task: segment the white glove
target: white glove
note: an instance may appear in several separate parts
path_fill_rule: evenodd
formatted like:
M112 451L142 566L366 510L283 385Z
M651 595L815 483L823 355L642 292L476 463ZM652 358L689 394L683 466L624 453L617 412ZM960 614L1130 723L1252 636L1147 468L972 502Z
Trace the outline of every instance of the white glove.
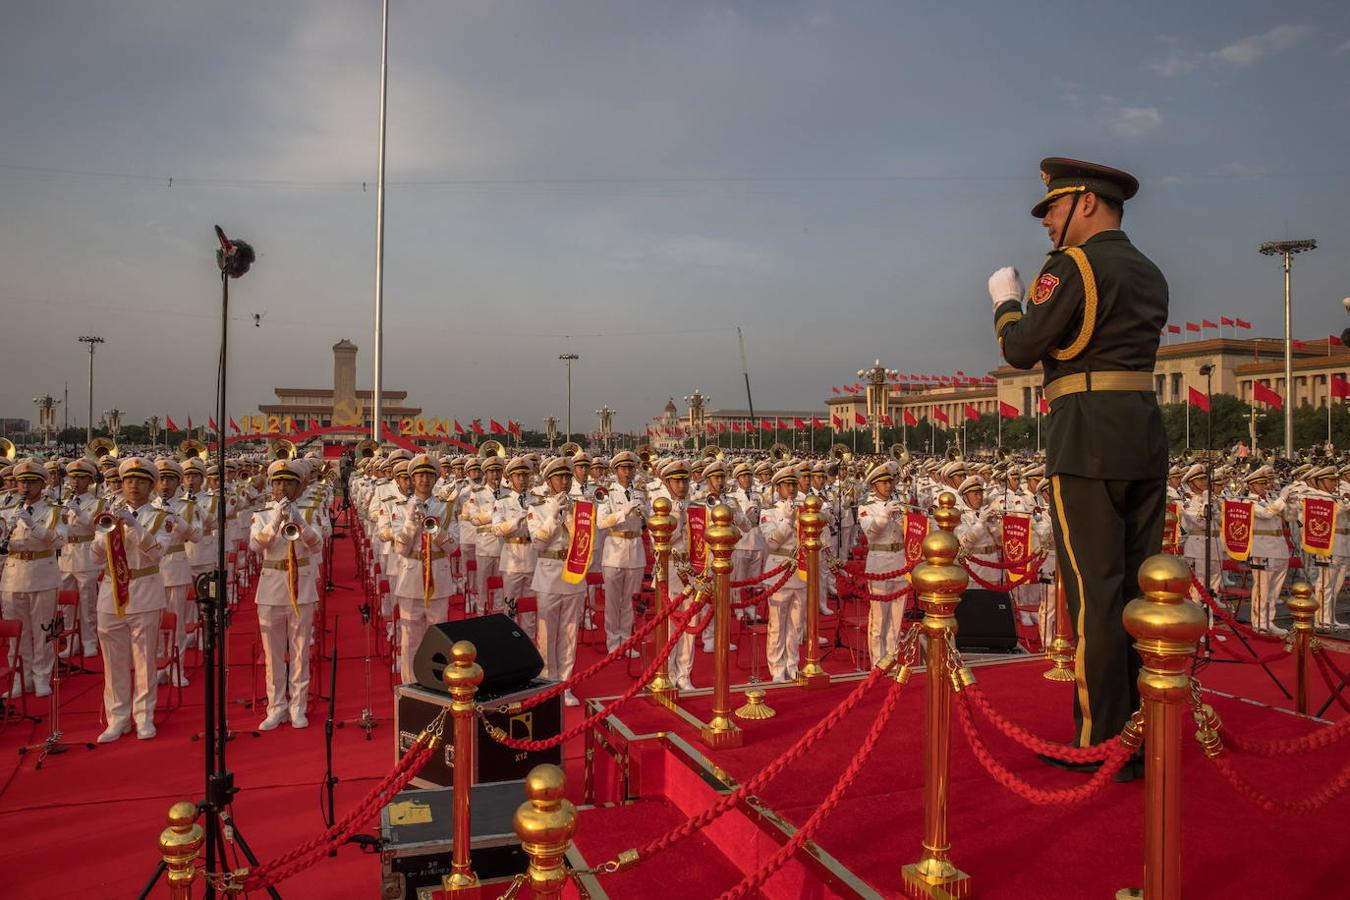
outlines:
M992 303L992 307L996 309L1001 304L1009 300L1021 300L1026 292L1016 268L1012 267L1004 267L995 271L988 280L988 288Z

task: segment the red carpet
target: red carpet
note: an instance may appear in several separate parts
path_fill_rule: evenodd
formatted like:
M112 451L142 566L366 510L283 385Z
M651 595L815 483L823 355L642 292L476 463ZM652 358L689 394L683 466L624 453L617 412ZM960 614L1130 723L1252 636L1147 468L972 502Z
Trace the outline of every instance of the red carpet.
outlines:
M47 724L11 723L0 738L0 883L5 897L51 896L56 883L62 896L125 897L136 896L158 862L156 841L170 803L201 797L204 747L191 739L202 725L201 673L193 667L182 708L170 709L173 693L161 687L156 739L144 743L131 736L89 752L81 747L51 759L41 771L14 751L47 735ZM1088 807L1090 827L1064 813L1029 808L976 769L960 737L954 743L953 829L956 861L979 878L980 896L1038 896L1047 860L1094 895L1136 880L1139 831L1138 785L1116 787ZM240 789L233 812L244 835L264 862L323 830L319 802L326 703L313 701L308 730L284 727L254 738L250 733L263 714L234 703L228 713L239 735L229 747L229 763ZM919 761L914 745L922 680L913 680L889 731L867 769L825 826L821 842L872 884L889 886L917 848ZM1299 871L1298 885L1325 886L1329 864L1291 859L1287 840L1278 845L1284 865L1261 873L1258 862L1277 850L1266 837L1290 824L1252 812L1193 755L1187 759L1186 869L1192 895L1252 896L1250 885L1273 883L1279 872ZM691 898L717 894L773 844L723 845L719 856L699 837L668 853L666 860L612 879L616 895ZM804 760L763 793L766 801L793 821L802 821L852 754L880 698L871 698L830 735L812 759ZM372 742L350 725L334 735L338 814L348 809L391 767L392 758L390 674L375 662L374 709L381 722ZM329 597L328 623L336 628L340 656L336 718L355 719L364 704L363 636L356 608L362 600L347 539L335 542L336 590ZM725 760L729 771L743 775L773 756L820 716L837 693L773 692L779 715ZM1038 733L1052 733L1063 708L1062 688L1038 679L1039 663L1004 668L982 680L991 698ZM283 896L372 897L378 892L379 858L347 846L335 856L281 886ZM590 861L675 826L691 799L682 796L659 808L648 804L608 812L609 824L581 822ZM69 675L62 684L62 726L68 740L91 741L100 733L101 674ZM231 636L231 698L240 701L252 693L249 662L256 637L256 613L247 599L237 610ZM1246 666L1215 666L1203 674L1206 683L1264 699L1261 670ZM1232 703L1220 706L1226 720L1252 734L1292 727L1278 716ZM616 665L576 691L582 698L617 694L636 671L636 662ZM1044 769L1022 756L1015 768L1040 784L1074 784L1074 776ZM580 801L582 743L566 747L570 795ZM836 648L825 663L831 671L851 670L848 651ZM710 656L698 653L695 683L710 683ZM1309 778L1328 770L1332 761L1307 757ZM1298 823L1302 834L1316 834L1325 821L1313 816ZM990 737L1001 759L1014 760L1019 752ZM735 678L747 678L751 654L742 652ZM1243 771L1273 771L1277 785L1287 777L1278 764ZM585 646L579 666L597 658L595 647ZM46 714L46 701L30 700L31 711ZM658 727L680 729L665 713ZM654 713L639 701L628 710ZM830 637L837 616L824 620Z

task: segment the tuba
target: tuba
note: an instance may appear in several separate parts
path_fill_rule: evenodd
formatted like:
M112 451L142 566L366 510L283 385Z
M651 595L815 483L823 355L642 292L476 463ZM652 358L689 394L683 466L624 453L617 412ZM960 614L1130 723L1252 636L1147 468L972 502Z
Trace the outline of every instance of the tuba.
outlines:
M842 463L850 461L853 455L848 446L842 443L836 443L830 447L828 454L830 458L836 462Z
M649 466L654 456L654 451L650 444L645 443L637 447L636 454L644 466Z
M0 436L0 458L10 461L14 460L16 456L16 448L13 442L6 438Z
M579 453L582 449L581 445L573 441L567 441L559 447L559 455L569 458Z
M297 453L296 447L294 443L286 439L279 438L271 441L268 447L268 457L273 460L289 460L294 459Z
M946 450L944 456L947 462L953 462L964 461L964 457L960 450L954 445L950 445Z
M91 459L97 461L107 457L117 458L119 453L118 447L112 439L105 437L96 437L89 441L85 449L86 456Z
M480 444L477 452L479 457L486 458L494 456L499 457L506 457L506 448L498 441L490 439Z
M704 448L702 455L703 460L723 460L725 453L721 447L714 445L709 445Z
M900 443L895 443L890 446L888 452L891 459L903 466L909 462L910 456L909 451Z
M209 456L209 451L206 445L199 440L188 438L179 443L177 455L180 460L186 460L190 458L195 457L203 461L207 460Z
M770 457L779 462L785 461L791 457L791 449L785 444L781 442L775 442L768 450Z
M381 455L383 451L381 443L373 439L363 439L356 444L355 453L357 458L368 459Z

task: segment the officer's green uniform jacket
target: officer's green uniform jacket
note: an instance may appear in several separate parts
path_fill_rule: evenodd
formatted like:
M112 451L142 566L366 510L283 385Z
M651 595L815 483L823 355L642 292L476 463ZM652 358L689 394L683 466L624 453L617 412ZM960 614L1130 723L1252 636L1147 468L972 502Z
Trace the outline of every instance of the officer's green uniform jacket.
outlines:
M1162 272L1131 243L1122 230L1098 233L1079 247L1053 251L1028 291L1026 310L1016 299L1004 302L995 309L995 331L1008 364L1026 370L1041 362L1048 394L1055 380L1076 373L1110 372L1148 373L1150 390L1078 392L1051 399L1048 421L1046 473L1112 480L1165 478L1168 460L1166 437L1152 382L1160 334L1168 319L1168 288Z

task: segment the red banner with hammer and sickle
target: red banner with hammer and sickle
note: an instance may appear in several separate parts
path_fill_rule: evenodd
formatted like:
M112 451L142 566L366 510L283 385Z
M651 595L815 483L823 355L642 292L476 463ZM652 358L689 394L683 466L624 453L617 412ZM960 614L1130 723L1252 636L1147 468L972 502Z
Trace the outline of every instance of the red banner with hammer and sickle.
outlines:
M705 537L708 509L705 505L691 505L687 510L688 542L689 561L695 572L700 574L705 570L707 559L707 546Z
M1017 564L1011 571L1021 574L1027 573L1025 563L1031 558L1031 520L1029 516L1009 514L1002 518L1002 538L1004 562L1010 564Z
M1167 504L1170 515L1165 520L1162 547L1163 552L1175 555L1180 554L1182 541L1181 531L1182 505L1179 501L1171 501Z
M1336 503L1332 498L1305 497L1303 501L1303 536L1302 543L1304 551L1317 556L1331 556L1335 533Z
M904 548L906 565L911 567L919 562L922 556L922 543L929 529L929 522L926 516L918 512L906 511L904 515Z
M585 580L592 558L595 521L594 514L595 507L593 502L585 500L577 500L573 503L571 536L562 574L563 581L568 584L578 584Z
M126 607L130 599L129 592L130 572L125 545L125 523L119 518L106 537L107 570L111 575L112 589L115 611L118 617L124 617Z
M1222 537L1225 551L1232 559L1245 562L1251 553L1254 517L1254 503L1247 501L1224 499L1222 507Z

